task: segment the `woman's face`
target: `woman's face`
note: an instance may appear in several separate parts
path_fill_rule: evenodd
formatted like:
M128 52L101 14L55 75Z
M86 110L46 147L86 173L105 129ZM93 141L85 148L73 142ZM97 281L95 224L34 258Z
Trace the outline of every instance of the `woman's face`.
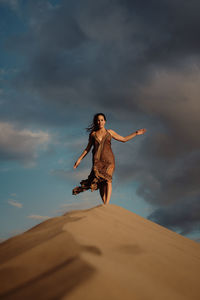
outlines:
M104 116L100 115L99 115L97 119L97 122L99 129L104 128L106 122L104 118Z

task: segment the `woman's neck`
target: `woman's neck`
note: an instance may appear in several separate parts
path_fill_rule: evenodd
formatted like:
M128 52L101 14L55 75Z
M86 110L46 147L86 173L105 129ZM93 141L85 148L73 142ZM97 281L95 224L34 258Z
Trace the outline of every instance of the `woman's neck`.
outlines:
M106 130L104 127L97 130L97 131L101 133L104 133Z

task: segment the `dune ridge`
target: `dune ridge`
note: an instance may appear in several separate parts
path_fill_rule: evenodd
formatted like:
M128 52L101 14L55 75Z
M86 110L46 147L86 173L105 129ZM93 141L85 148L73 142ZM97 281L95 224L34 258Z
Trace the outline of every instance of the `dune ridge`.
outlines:
M110 299L159 300L171 299L178 300L195 300L200 298L200 287L199 283L200 273L200 244L189 239L114 204L110 204L106 206L101 205L88 209L71 211L61 216L49 219L28 230L24 233L11 238L0 244L0 299L66 299L70 300L81 299L94 300Z

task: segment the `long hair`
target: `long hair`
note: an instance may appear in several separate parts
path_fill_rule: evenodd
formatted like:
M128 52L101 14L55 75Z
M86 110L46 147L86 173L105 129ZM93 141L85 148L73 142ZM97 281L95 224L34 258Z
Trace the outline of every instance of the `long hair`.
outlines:
M86 131L92 133L93 131L97 131L98 129L98 125L97 120L98 122L98 116L101 115L103 116L105 121L106 121L106 116L102 113L98 113L94 115L93 120L90 124L86 129Z

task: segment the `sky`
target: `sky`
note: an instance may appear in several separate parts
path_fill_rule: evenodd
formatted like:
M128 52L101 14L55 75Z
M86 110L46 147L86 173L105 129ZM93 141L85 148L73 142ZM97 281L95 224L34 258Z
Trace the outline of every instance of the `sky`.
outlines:
M118 205L191 239L200 242L200 99L200 20L199 16L200 4L198 0L150 0L146 1L132 0L83 0L0 0L0 201L0 242L21 233L51 217L59 216L71 210L89 208L102 204L98 191L87 191L76 196L72 195L72 189L89 175L92 165L92 156L91 152L84 158L77 169L73 169L73 164L87 146L88 134L85 129L91 122L95 113L103 112L107 116L106 129L112 129L124 137L141 128L146 128L148 132L125 143L112 140L112 147L117 165L113 177L113 190L110 203Z

